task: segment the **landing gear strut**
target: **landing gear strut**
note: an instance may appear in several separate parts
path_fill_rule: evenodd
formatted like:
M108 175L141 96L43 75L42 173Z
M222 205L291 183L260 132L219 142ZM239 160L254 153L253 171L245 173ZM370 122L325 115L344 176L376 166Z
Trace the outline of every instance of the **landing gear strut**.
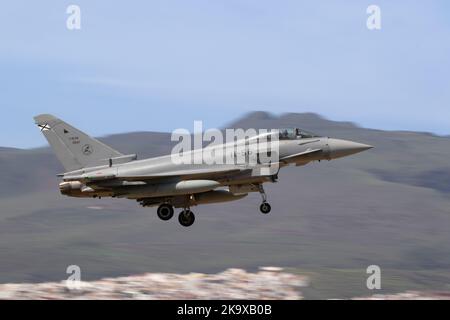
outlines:
M167 203L164 203L159 206L157 210L157 214L160 219L166 221L170 220L172 218L174 214L174 210L173 206Z
M178 219L180 224L185 227L188 227L192 225L195 221L195 217L194 213L187 208L185 208L179 215Z
M269 203L267 201L267 197L264 189L262 184L261 184L257 187L259 187L259 191L262 197L262 204L260 205L260 209L261 213L266 214L270 213L271 209L271 207Z

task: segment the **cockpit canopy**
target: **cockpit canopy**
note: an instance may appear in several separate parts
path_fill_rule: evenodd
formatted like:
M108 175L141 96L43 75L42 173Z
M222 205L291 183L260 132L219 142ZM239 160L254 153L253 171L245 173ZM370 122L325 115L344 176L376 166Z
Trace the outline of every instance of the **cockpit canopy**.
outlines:
M283 129L279 129L279 140L290 140L301 139L319 137L321 137L313 133L297 128L281 128Z

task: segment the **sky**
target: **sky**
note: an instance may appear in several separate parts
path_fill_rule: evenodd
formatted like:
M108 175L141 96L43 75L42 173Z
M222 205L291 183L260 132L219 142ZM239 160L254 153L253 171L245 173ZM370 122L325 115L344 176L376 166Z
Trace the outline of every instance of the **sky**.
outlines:
M27 148L45 145L45 141L33 123L33 116L42 113L51 113L95 136L134 131L171 131L177 128L193 129L193 120L204 120L204 128L221 127L248 112L262 110L277 114L288 112L315 112L333 120L351 121L365 127L393 130L425 131L445 135L450 134L450 1L317 0L313 1L287 0L153 0L117 1L95 0L50 0L30 1L3 1L0 7L0 107L3 117L0 133L0 146ZM66 27L67 7L73 3L81 8L81 30L70 30ZM381 30L368 30L366 8L373 3L381 8Z

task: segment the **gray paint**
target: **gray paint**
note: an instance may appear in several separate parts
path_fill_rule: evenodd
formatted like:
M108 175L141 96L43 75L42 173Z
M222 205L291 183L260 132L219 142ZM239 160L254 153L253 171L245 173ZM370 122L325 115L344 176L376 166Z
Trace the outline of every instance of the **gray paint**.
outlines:
M265 171L269 164L248 163L236 164L208 164L212 158L205 157L202 164L175 164L170 155L140 160L136 160L136 155L125 155L117 151L53 116L49 115L38 115L35 120L67 172L61 175L64 181L60 186L61 193L69 196L80 197L121 197L138 200L145 206L167 203L178 206L188 207L199 204L230 201L242 198L249 192L262 192L263 202L267 202L262 186L265 182L277 182L279 168L291 165L301 166L313 161L330 160L347 156L372 148L372 146L345 140L324 137L303 135L302 131L296 130L294 136L288 139L279 141L279 160L277 168ZM187 152L188 155L216 148L224 148L222 145ZM261 135L248 139L250 144L256 141ZM227 188L223 192L213 193L218 188ZM247 190L246 193L233 193L233 190ZM242 140L234 142L233 146L244 143Z

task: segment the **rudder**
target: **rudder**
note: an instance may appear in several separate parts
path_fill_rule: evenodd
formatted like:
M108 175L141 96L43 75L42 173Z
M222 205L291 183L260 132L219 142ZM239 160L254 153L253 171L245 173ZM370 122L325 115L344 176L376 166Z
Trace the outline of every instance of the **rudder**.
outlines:
M39 127L54 151L57 157L67 171L71 171L103 164L105 160L123 156L123 154L117 151L57 118L48 114L44 114L34 117L35 122Z

